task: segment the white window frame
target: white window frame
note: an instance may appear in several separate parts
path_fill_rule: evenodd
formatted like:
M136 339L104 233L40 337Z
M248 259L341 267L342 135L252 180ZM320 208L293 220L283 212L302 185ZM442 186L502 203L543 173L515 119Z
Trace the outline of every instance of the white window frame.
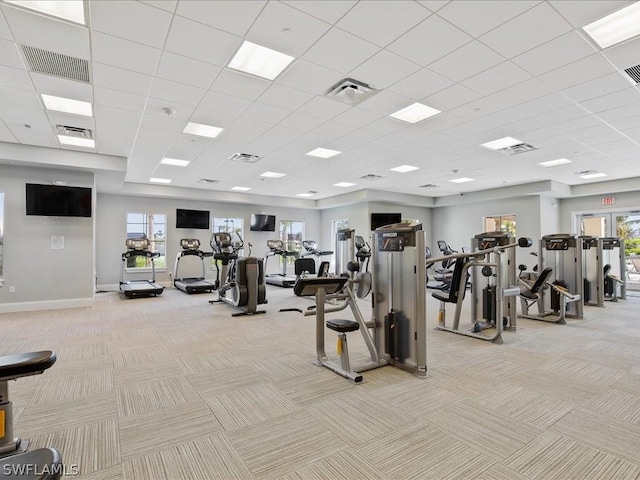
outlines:
M158 251L158 246L163 245L163 252L160 257L154 258L155 272L167 272L167 216L165 213L137 212L128 212L126 219L126 230L127 238L135 238L129 237L130 233L141 233L149 238L151 251ZM164 222L155 222L154 225L164 225L164 239L152 239L148 231L150 223L150 216L152 222L154 217L164 217ZM147 273L152 271L149 258L145 267L131 267L125 266L125 272L130 273ZM145 218L142 223L134 222L130 222L130 215L141 215ZM158 266L158 260L164 259L164 266ZM140 225L139 229L133 229L134 227L130 230L130 225Z
M278 230L279 238L283 243L283 248L288 251L297 251L299 254L302 250L302 242L305 237L305 222L298 220L280 220ZM293 228L290 227L294 224L300 224L301 228L299 234L301 239L297 240L292 240L298 244L292 244L290 240L284 236L287 235L293 235L293 233L287 234L287 229L282 227L288 223L290 232L293 232ZM286 257L289 264L293 264L296 257L290 256L291 257ZM279 263L282 264L283 259L280 255Z

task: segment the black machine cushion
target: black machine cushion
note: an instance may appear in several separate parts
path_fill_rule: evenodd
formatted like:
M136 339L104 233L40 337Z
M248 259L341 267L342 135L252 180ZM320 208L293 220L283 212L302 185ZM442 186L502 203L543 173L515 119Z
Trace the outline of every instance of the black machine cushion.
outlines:
M538 298L537 293L544 285L550 276L552 272L552 268L545 268L540 274L530 289L521 288L520 293L521 296L532 300L536 300Z
M606 264L605 266L604 264L603 273L605 278L609 276L611 269L612 268L610 264Z
M299 258L295 260L294 268L295 276L299 276L306 272L310 274L315 274L315 260L311 258Z
M432 293L433 297L444 302L457 303L459 290L462 279L462 272L463 268L468 261L468 257L460 257L455 260L455 265L449 291L436 292ZM465 279L465 285L468 278L468 269L467 271L467 279Z
M359 324L355 321L343 319L337 319L333 320L326 320L326 326L330 329L340 333L349 332L355 331L359 329Z
M63 469L61 455L57 450L50 448L42 448L0 459L0 472L3 478L7 478L25 480L57 480L62 477Z
M56 356L54 352L50 351L40 351L4 356L0 357L0 380L7 378L15 378L40 373L49 368L56 362Z

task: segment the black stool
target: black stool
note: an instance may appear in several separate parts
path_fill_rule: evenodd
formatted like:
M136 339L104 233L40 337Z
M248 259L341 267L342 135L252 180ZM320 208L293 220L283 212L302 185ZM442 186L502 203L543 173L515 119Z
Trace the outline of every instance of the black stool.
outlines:
M337 332L338 332L337 352L340 356L341 366L345 371L351 371L350 367L348 351L347 338L346 333L359 330L359 324L355 321L343 319L336 319L332 320L326 320L326 327Z

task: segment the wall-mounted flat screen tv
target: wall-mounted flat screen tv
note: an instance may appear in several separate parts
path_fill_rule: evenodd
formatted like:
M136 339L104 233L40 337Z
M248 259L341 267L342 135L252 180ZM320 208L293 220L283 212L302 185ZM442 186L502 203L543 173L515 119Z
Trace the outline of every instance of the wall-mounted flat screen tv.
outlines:
M251 214L250 227L250 231L271 232L275 231L275 225L276 219L275 215Z
M91 217L92 211L92 188L34 184L26 183L26 215L43 216L76 217Z
M402 219L402 213L371 213L371 231L375 231L379 227L392 224L401 223Z
M176 211L176 228L189 229L210 229L210 211L178 209Z

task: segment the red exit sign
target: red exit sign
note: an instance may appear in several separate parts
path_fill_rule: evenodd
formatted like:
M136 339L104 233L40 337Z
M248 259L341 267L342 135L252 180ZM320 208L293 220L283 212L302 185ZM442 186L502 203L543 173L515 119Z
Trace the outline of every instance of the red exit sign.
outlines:
M615 198L611 196L612 197L604 197L602 200L602 204L605 205L613 205L615 202Z

